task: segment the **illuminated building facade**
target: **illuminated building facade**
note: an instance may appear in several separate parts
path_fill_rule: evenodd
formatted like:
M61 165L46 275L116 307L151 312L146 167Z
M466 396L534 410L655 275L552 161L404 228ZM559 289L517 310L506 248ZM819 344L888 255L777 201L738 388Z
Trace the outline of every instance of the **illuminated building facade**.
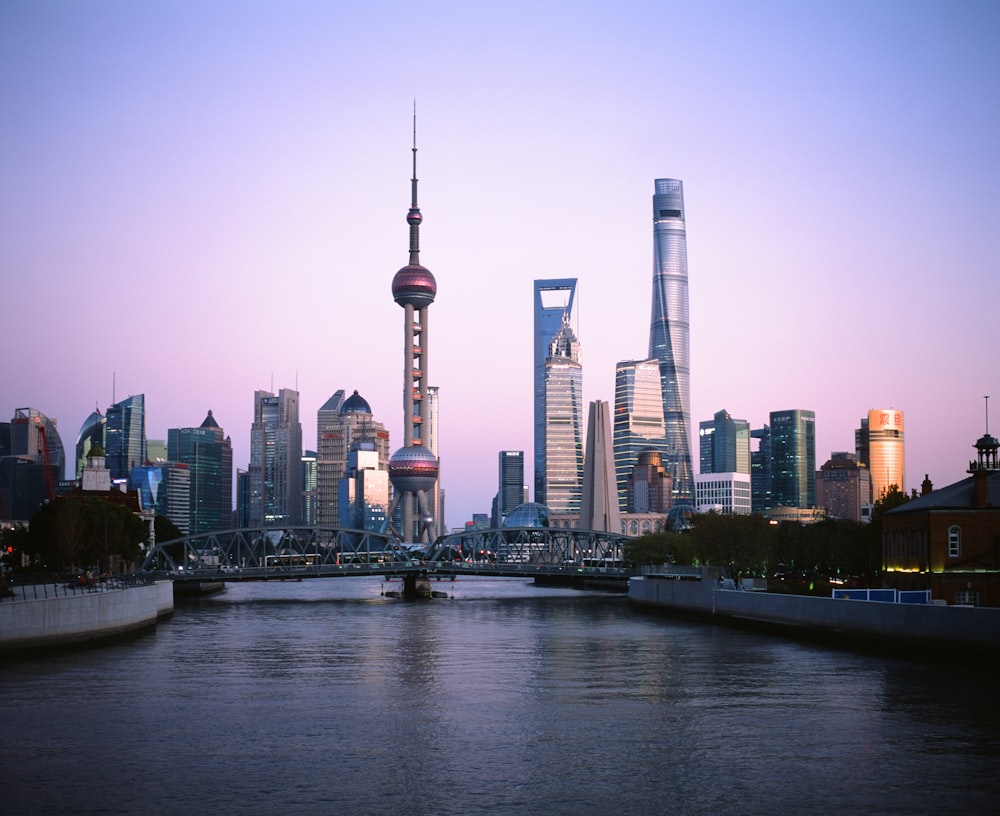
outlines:
M564 324L572 325L575 318L574 308L577 278L536 279L533 284L533 351L534 411L534 498L537 503L547 504L545 481L546 465L546 427L545 394L546 362L549 358L553 341L562 330Z
M579 343L570 326L568 314L564 312L562 326L551 342L545 363L543 385L544 419L544 470L542 474L542 492L550 512L558 514L579 513L584 471L583 378Z
M659 362L665 438L664 465L672 477L675 502L692 502L694 497L692 460L690 444L690 334L686 226L682 182L674 179L656 179L653 201L654 259L652 305L649 356Z
M660 365L657 359L640 361L623 361L616 364L614 415L612 424L613 430L613 455L620 512L628 512L627 485L633 468L638 462L641 453L648 450L659 452L661 456L661 463L670 477L672 486L673 477L667 464L665 431L660 380Z
M857 461L867 465L871 482L871 502L878 501L891 485L895 485L902 493L906 493L905 475L904 420L902 411L893 409L873 409L868 411L867 417L862 419L861 426L856 433Z
M302 499L302 433L299 418L299 393L290 389L280 389L278 396L266 390L255 391L254 421L251 430L251 455L249 473L249 487L250 493L248 518L250 526L276 526L301 523Z

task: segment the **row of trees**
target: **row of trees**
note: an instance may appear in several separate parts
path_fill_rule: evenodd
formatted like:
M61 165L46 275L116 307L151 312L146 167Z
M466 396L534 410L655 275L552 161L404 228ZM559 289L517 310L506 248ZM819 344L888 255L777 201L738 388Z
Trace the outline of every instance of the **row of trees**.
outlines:
M139 557L149 537L146 523L126 506L100 497L63 496L43 506L32 518L26 528L7 529L2 532L2 549L7 567L34 572L63 572L97 567L104 571L116 563L130 569ZM155 522L156 540L167 540L182 535L168 519L157 516Z
M790 577L841 576L858 576L871 580L880 573L882 566L882 515L888 510L906 501L907 497L894 486L875 504L871 523L863 524L842 520L829 520L807 525L792 522L774 523L758 515L721 515L713 512L692 516L692 529L682 532L668 532L648 535L631 542L626 548L625 561L631 568L668 563L683 565L714 564L728 567L733 575L758 576L773 579L777 574Z

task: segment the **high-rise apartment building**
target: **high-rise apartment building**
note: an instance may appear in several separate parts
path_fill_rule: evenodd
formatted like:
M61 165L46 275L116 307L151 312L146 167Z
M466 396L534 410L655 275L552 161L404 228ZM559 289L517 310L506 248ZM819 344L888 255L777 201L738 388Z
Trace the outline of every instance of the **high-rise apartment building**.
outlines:
M673 476L667 464L667 458L659 360L654 359L640 361L623 361L616 364L616 376L613 427L613 453L620 512L628 512L627 485L633 468L637 463L642 452L650 450L661 453L661 464L673 483Z
M534 313L533 336L534 418L534 500L538 503L547 504L545 481L546 465L546 433L545 390L546 362L549 358L553 341L562 330L564 324L572 325L575 318L574 306L577 278L535 280L533 286L533 305Z
M116 403L109 407L106 413L105 438L105 451L106 463L113 480L127 480L132 468L143 465L147 460L144 394L138 394Z
M902 411L893 409L872 409L861 421L861 426L855 433L857 460L868 467L871 484L871 502L878 501L893 484L902 492L906 492L905 475L904 420Z
M498 452L498 489L492 523L493 528L500 528L508 515L517 507L525 502L524 493L524 451L507 450Z
M659 361L665 437L664 465L672 477L675 502L694 502L693 470L690 443L690 335L686 227L682 182L674 179L656 179L653 200L654 255L652 306L649 357Z
M551 342L545 363L543 383L544 421L543 431L544 461L541 486L544 503L553 514L578 514L580 510L584 465L583 378L579 343L569 324L568 314L564 312L562 326Z
M714 414L713 420L703 421L699 424L700 473L721 473L732 472L750 474L750 432L749 423L745 420L733 419L727 411L722 410Z
M871 502L871 490L870 475L867 467L857 461L854 455L847 452L833 452L830 459L822 466L816 476L817 496L817 506L825 510L829 517L862 522L864 507Z
M352 450L363 444L370 444L378 457L378 469L388 471L390 441L388 432L382 423L375 421L370 404L355 390L345 401L342 391L337 391L317 413L317 522L320 526L335 527L340 526L342 518L339 502L341 480L347 471Z
M231 439L225 435L210 409L200 426L168 429L167 444L167 459L171 462L184 464L190 471L190 500L186 528L179 525L180 529L193 534L229 529L232 524L233 458Z
M816 507L815 412L807 410L787 410L770 413L771 480L772 484L772 507L783 507L807 509Z
M251 526L277 526L301 523L302 495L302 433L299 418L299 393L290 389L280 389L278 395L263 390L255 391L254 422L251 428L251 456L249 470L250 503L248 517Z

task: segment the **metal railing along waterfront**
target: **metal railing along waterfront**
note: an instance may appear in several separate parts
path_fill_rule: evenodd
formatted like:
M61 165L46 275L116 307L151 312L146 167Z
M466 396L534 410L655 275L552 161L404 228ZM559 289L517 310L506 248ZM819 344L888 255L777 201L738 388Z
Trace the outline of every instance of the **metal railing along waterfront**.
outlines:
M12 582L3 584L5 591L0 594L0 603L49 599L113 591L137 587L147 586L155 582L156 576L146 573L129 573L124 575L106 576L76 576L57 578L50 576L13 576Z

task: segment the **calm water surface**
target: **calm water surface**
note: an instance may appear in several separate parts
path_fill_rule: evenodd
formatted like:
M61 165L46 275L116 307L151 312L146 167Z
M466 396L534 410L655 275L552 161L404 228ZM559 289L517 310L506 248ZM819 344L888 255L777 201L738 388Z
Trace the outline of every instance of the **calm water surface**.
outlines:
M37 814L557 814L845 813L888 814L992 813L1000 810L1000 708L995 670L886 659L709 625L642 615L629 609L621 596L537 588L521 581L469 580L439 584L454 597L419 604L385 599L378 580L344 579L235 585L210 600L182 607L152 634L101 648L5 661L0 667L0 813Z

